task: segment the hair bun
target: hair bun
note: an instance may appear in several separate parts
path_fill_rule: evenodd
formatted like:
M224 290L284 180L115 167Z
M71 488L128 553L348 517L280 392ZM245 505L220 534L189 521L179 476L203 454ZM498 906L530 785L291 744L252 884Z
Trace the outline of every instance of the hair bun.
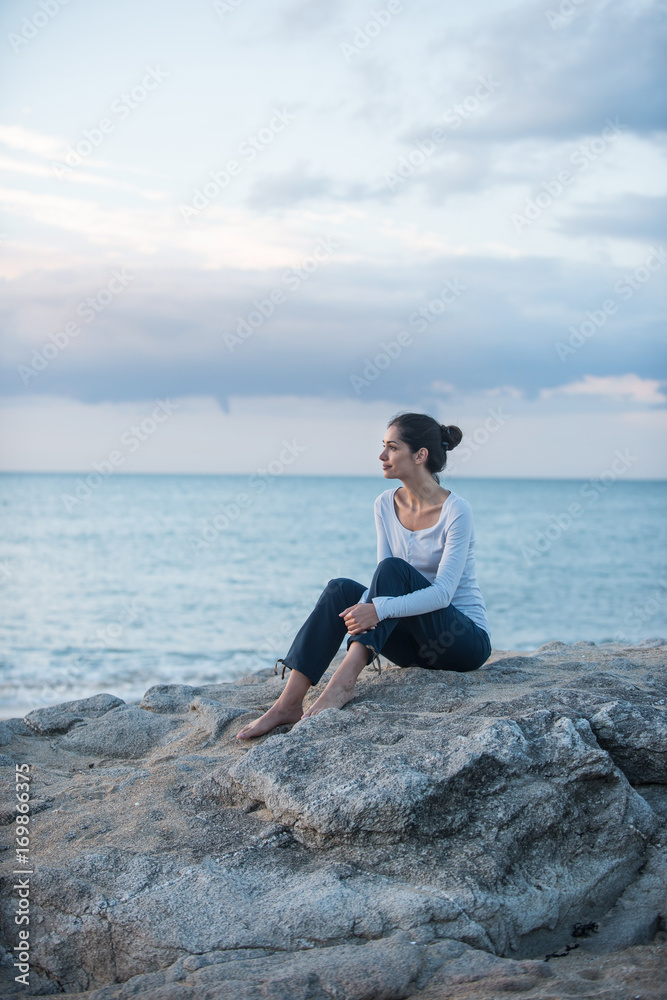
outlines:
M445 452L452 450L459 444L462 438L462 431L455 425L445 425L441 424L440 426L442 437L442 446Z

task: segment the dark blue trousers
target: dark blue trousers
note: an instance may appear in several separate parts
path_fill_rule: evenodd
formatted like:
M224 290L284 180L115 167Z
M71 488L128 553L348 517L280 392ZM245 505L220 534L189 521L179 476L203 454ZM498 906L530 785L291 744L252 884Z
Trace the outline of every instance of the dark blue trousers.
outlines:
M492 649L487 632L451 604L445 608L414 616L384 619L371 629L347 638L347 649L354 640L366 644L379 665L379 654L401 667L419 667L438 670L467 671L478 669L488 658ZM308 618L298 632L285 658L276 662L288 667L302 673L316 685L338 651L347 631L340 612L357 603L366 588L359 582L346 578L336 578L329 581ZM387 557L378 564L369 587L368 601L377 596L400 596L430 586L430 581L406 561L397 557Z

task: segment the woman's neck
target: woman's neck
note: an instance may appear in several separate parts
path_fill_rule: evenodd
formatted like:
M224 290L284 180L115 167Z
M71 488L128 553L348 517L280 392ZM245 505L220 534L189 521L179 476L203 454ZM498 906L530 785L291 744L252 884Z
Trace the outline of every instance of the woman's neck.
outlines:
M443 503L451 491L449 491L432 481L411 482L402 480L404 492L401 497L404 506L416 512Z

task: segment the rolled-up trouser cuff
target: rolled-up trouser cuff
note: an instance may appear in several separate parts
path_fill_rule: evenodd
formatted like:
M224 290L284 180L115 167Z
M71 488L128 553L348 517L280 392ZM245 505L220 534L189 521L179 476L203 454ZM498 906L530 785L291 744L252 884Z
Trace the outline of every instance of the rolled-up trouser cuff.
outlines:
M293 669L286 664L284 659L277 659L274 668L274 674L277 675L277 666L279 662L283 664L281 679L284 679L285 673L285 669L287 666L290 670Z
M381 662L380 657L375 647L370 640L364 640L363 633L358 635L350 636L347 641L347 648L348 652L352 642L359 642L367 647L371 652L371 659L367 665L372 665L377 670L378 674L381 674Z

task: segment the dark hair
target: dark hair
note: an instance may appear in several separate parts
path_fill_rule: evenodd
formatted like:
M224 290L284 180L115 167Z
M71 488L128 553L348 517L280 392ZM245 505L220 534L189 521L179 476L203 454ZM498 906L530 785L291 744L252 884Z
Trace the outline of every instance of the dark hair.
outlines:
M425 464L435 480L439 485L438 473L446 467L447 452L458 446L462 438L462 432L458 426L441 424L429 415L410 412L404 412L396 415L388 422L387 427L397 425L401 440L405 442L413 453L424 447L429 453Z

